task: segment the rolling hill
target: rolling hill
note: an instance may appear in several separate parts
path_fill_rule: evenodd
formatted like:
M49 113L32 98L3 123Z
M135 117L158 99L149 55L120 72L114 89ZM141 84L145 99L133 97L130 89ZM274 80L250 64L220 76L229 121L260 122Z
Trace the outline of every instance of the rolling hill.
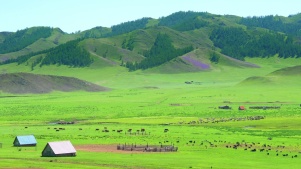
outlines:
M105 91L109 88L102 87L86 81L80 80L76 78L70 77L57 76L43 75L38 75L27 73L9 73L7 74L1 74L0 77L1 81L0 82L0 88L1 92L18 94L35 93L35 94L42 93L48 93L54 91L60 91L67 92L81 90L90 92L94 92Z
M275 86L284 86L297 85L301 85L301 65L297 65L299 66L286 67L276 70L264 76L252 76L247 78L239 83L238 85L245 86L261 86L263 85L272 87Z
M232 68L245 69L258 69L268 64L260 64L266 58L275 57L282 59L301 57L300 28L300 14L287 17L273 16L243 18L238 16L226 15L217 15L204 12L177 12L165 17L157 19L149 18L144 18L115 25L109 28L99 26L85 31L68 34L58 28L40 27L29 28L15 32L0 32L0 66L4 72L14 72L21 71L28 72L28 69L36 73L50 65L64 65L70 68L105 69L109 67L118 67L122 70L136 71L141 70L147 73L161 73L165 74L174 73L201 72L221 71ZM245 81L269 83L274 80L255 77ZM292 62L288 64L278 65L278 69L288 66L296 66L300 62ZM159 44L157 40L159 36L164 36ZM260 60L252 63L256 58Z
M288 67L281 69L275 71L269 74L269 75L274 76L272 75L276 76L274 75L281 76L300 76L301 74L301 65L297 65L299 66Z

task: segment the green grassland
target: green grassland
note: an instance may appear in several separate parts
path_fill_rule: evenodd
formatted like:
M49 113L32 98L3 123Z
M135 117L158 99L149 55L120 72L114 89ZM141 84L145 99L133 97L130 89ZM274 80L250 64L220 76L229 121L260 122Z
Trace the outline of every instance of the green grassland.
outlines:
M235 66L221 63L206 71L176 73L168 72L168 65L162 66L144 71L128 72L126 68L115 65L103 66L100 59L87 68L69 68L65 66L46 66L32 70L24 64L18 66L14 64L2 65L0 69L3 73L20 72L29 72L37 74L48 74L74 77L98 84L110 88L110 91L89 93L84 91L70 92L53 92L49 94L36 94L16 95L0 92L0 129L2 146L0 150L0 168L143 168L147 169L160 168L210 168L237 169L244 168L248 169L257 168L287 168L296 169L300 167L301 161L301 137L300 76L296 75L298 67L290 69L286 68L300 65L300 59L280 59L276 57L262 59L248 59L246 60L261 67L249 67ZM140 153L92 152L77 150L77 157L63 157L57 158L41 157L41 152L48 141L70 140L75 147L83 145L112 145L125 144L148 145L173 144L179 148L177 152L159 153ZM11 146L16 135L34 134L38 142L38 146L33 148L27 147L19 148ZM224 122L212 123L213 119L236 119L254 116L264 116L262 120L247 120L243 121L231 120ZM249 109L250 106L280 106L280 109L262 110ZM236 149L226 147L232 146L238 142L254 146L250 148L240 147ZM71 125L56 124L58 121L76 121ZM223 110L216 108L222 105L230 105L232 110ZM114 49L114 43L98 40L105 45L111 45ZM248 110L242 111L237 110L241 104ZM266 149L261 152L264 144L269 145L271 150ZM146 130L145 134L137 133L142 127ZM124 133L131 128L135 134ZM95 57L103 55L96 50ZM102 132L105 127L111 132ZM65 128L58 131L53 128ZM90 42L82 45L89 45L94 43ZM121 134L115 131L122 129ZM195 58L203 56L199 53ZM251 152L255 147L257 152ZM209 123L200 122L200 119ZM163 131L169 129L168 133Z
M45 57L45 53L34 56L22 64L13 63L0 65L0 74L24 72L36 74L74 77L111 89L103 92L87 92L83 91L65 92L56 91L46 94L13 94L0 92L0 168L106 168L155 169L159 168L236 169L271 169L284 168L299 169L301 162L301 89L301 59L291 58L284 59L277 56L260 58L244 58L244 61L234 59L221 53L222 49L214 47L214 43L209 37L213 29L219 26L238 27L253 33L267 32L267 28L251 28L239 23L240 17L224 15L201 14L201 16L180 20L174 23L167 17L170 22L161 25L162 19L150 19L143 29L139 28L132 31L122 30L126 33L110 36L114 31L110 28L96 27L86 31L68 34L58 29L53 29L49 37L40 39L21 50L0 55L1 60L7 59L52 48L78 38L83 38L78 45L89 52L94 61L90 66L81 68L61 65L41 66L29 66L40 58ZM173 145L179 148L177 152L144 152L86 151L78 148L76 157L63 157L57 158L41 157L41 152L48 141L70 140L76 148L89 145L100 145L113 146L115 150L118 144L153 145ZM152 48L159 33L165 33L172 41L172 45L178 49L192 45L194 50L184 55L149 69L130 72L122 64L129 62L139 62L144 59L144 53ZM12 147L14 139L17 135L27 135L34 134L38 142L37 147ZM211 67L202 69L185 60L185 57ZM254 110L250 106L277 106L281 109ZM286 22L298 22L300 14L282 19ZM219 56L219 63L213 63L210 59L212 52ZM224 105L232 106L232 110L223 110L217 108ZM8 34L0 33L0 44ZM246 110L239 111L238 106L245 106ZM76 122L73 124L57 124L64 122ZM264 117L259 120L250 120L255 117ZM195 27L194 23L207 25ZM102 132L106 127L110 132ZM141 128L145 129L145 133L141 133ZM232 147L239 143L238 148ZM120 134L116 130L123 130ZM130 134L127 129L133 130Z

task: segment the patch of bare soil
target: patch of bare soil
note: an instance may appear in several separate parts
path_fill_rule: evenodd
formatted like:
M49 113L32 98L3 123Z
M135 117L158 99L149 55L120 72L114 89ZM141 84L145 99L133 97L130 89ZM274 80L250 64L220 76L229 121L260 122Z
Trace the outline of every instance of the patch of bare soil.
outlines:
M79 151L94 152L103 152L120 153L130 154L135 153L145 153L141 151L129 151L117 150L117 145L101 145L93 144L89 144L87 145L79 145L75 146L75 149Z

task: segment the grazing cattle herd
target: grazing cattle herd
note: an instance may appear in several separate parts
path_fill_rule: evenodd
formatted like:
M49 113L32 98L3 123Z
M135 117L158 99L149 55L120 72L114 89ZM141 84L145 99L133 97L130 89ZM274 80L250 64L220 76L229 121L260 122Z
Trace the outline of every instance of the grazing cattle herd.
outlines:
M257 115L255 116L251 116L241 117L237 117L223 118L225 117L219 118L200 118L198 122L196 123L200 122L198 123L217 123L221 122L240 121L246 121L251 120L249 121L256 120L260 120L265 119L265 116L261 116ZM191 123L193 123L192 121Z
M272 145L270 141L274 138L268 137L269 144L265 143L257 142L250 142L242 141L233 143L223 140L215 140L211 141L207 140L189 140L183 143L186 146L197 146L201 147L205 149L214 148L223 148L236 150L240 149L247 152L255 152L264 153L268 156L275 156L297 158L300 153L301 156L301 150L299 153L296 149L293 151L285 146L284 143L281 145ZM181 144L180 139L171 141L165 139L165 140L158 143L161 145L138 145L131 143L129 144L117 145L117 150L130 151L155 152L174 152L178 151L178 147L174 147L174 143ZM264 120L266 116L257 115L252 116L238 117L203 118L197 119L199 120L187 122L189 123L180 122L176 125L183 124L200 124L213 123L230 122L243 121ZM112 132L116 132L120 134L124 133L125 135L142 136L149 136L150 132L147 133L145 128L135 129L130 128L124 129L117 129L109 130L108 127L103 127L103 129L95 128L95 132L102 132L107 133ZM248 109L278 109L281 107L273 106L252 106ZM56 124L61 125L66 125L75 124L75 121L67 122L59 120ZM54 127L53 129L57 132L66 130L66 127ZM170 131L169 128L163 128L164 135L168 135ZM231 109L231 106L219 106L218 109ZM239 106L239 110L245 110L245 106ZM78 130L83 130L83 128L78 128ZM28 129L27 125L24 129ZM49 126L47 129L51 129ZM176 124L175 122L171 124ZM22 142L22 137L20 139Z

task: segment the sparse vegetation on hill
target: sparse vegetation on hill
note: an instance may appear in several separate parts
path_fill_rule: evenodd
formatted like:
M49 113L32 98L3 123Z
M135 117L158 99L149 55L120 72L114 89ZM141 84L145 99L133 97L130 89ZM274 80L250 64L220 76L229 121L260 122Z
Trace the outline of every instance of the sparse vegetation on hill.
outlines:
M48 93L54 91L62 91L67 92L79 90L90 91L90 92L103 91L108 90L107 88L96 85L89 82L80 80L76 78L70 77L55 76L43 75L38 75L26 73L13 73L11 74L0 74L0 91L7 93L21 94L32 93Z
M89 30L84 31L81 33L83 38L100 38L110 33L111 31L111 29L109 28L98 26L100 27L96 27Z
M297 65L299 66L287 67L273 72L269 75L287 76L301 76L301 65Z

